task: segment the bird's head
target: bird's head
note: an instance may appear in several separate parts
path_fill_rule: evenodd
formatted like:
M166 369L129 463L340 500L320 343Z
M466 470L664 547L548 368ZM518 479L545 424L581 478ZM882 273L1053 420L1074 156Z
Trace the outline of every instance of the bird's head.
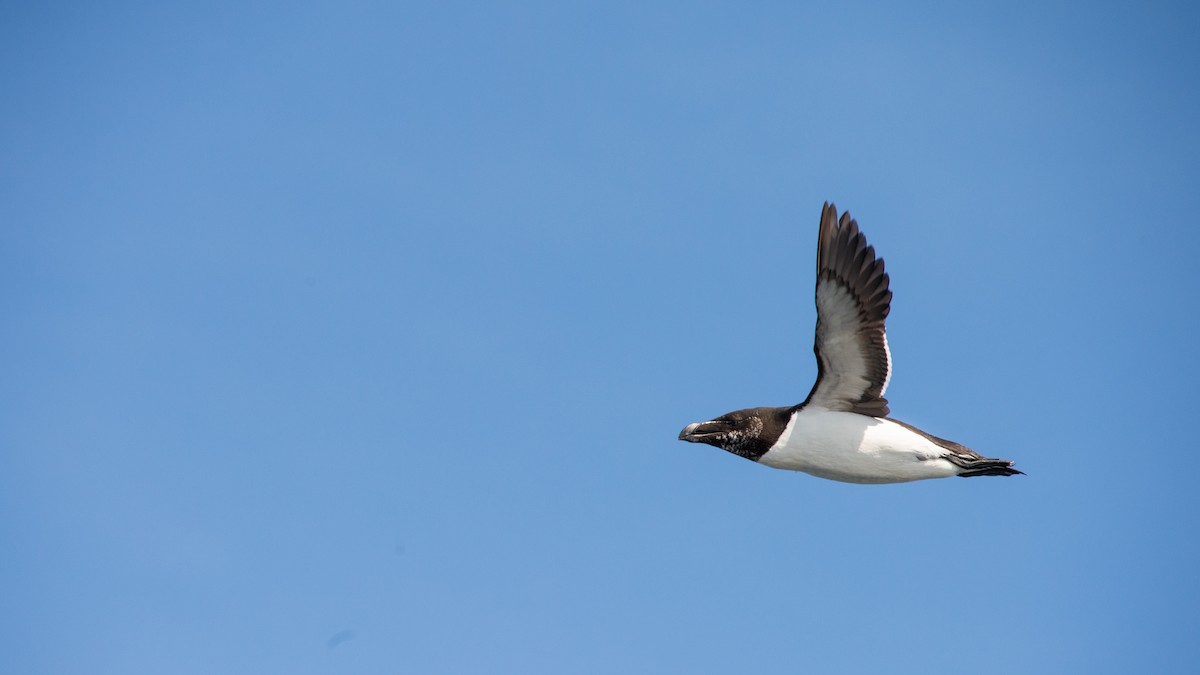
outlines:
M764 408L756 408L731 412L709 421L689 424L679 433L679 439L690 442L709 444L745 458L756 460L767 451L778 437L778 433L768 440L764 435L764 428L779 426L778 409Z

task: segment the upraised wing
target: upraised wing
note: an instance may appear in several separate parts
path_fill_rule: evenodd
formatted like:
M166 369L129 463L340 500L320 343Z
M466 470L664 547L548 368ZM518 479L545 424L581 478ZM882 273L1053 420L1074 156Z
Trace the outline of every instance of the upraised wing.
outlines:
M884 395L891 375L891 360L885 333L885 321L890 309L891 294L883 260L877 256L847 212L838 220L836 205L825 203L820 222L817 268L816 303L818 316L814 349L818 364L818 378L807 399L799 407L808 405L878 417L888 415L889 409Z

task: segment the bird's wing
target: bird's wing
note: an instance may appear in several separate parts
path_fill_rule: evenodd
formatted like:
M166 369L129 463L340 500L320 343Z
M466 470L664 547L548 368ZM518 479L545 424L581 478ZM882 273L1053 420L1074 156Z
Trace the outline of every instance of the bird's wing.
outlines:
M885 333L885 320L889 312L891 295L883 260L878 257L847 212L838 222L836 206L826 203L823 208L819 233L816 292L817 320L814 350L818 364L818 378L807 399L798 408L807 405L880 417L890 412L884 395L891 375L891 360Z

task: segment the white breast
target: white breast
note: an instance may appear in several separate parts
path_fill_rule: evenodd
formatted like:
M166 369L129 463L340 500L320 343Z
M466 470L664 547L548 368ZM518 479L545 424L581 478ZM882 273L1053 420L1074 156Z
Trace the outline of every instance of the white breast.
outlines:
M810 406L795 415L773 447L759 459L760 463L777 468L801 471L823 478L852 483L891 483L952 476L958 473L957 466L942 458L947 452L921 435L889 420Z

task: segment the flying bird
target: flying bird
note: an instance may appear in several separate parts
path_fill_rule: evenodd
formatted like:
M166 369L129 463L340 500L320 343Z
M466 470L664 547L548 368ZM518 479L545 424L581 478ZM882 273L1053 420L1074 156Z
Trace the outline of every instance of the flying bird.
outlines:
M814 349L818 368L817 380L805 401L792 407L761 407L735 411L705 422L689 424L679 435L680 440L708 444L773 468L801 471L824 479L865 484L893 483L945 477L1004 476L1023 474L1008 460L988 458L960 444L937 437L891 417L885 393L891 376L891 357L884 329L892 295L884 265L847 211L838 218L836 206L827 202L822 209L818 238L816 296L817 319Z

